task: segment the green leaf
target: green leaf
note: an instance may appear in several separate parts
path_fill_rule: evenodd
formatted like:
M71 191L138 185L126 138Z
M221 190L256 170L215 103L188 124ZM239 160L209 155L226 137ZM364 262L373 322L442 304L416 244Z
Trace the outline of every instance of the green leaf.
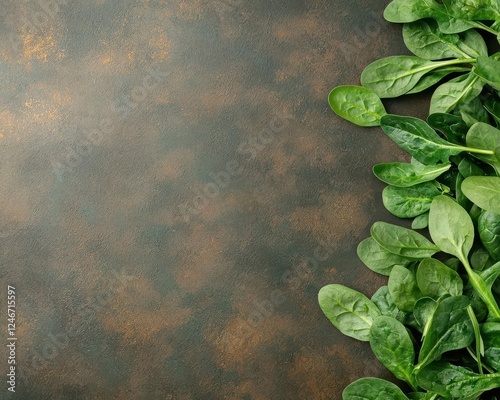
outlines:
M374 321L370 330L370 346L377 359L399 379L406 381L416 390L416 383L413 374L415 355L414 347L408 332L403 324L394 318L385 316L381 316Z
M463 283L460 275L436 259L430 258L422 260L418 267L416 277L418 286L423 295L431 297L436 300L445 295L458 296L462 294L463 288Z
M478 20L493 20L497 19L500 12L497 0L443 0L443 4L450 14L457 18L471 21Z
M383 316L387 316L397 318L398 314L401 312L394 303L392 298L389 293L388 286L381 286L374 294L371 299L371 300L377 307L380 311Z
M478 228L479 236L484 247L494 261L500 261L500 214L495 213L488 211L483 210L478 220Z
M422 331L422 335L423 337L427 334L428 328L438 304L436 301L429 297L421 297L415 304L414 308L413 313Z
M459 173L465 178L469 177L470 176L483 176L486 174L485 173L477 164L473 162L469 159L465 157L460 161L460 162L458 166Z
M380 125L380 120L382 116L387 114L383 105L379 97L373 92L366 88L358 86L340 86L333 89L329 95L329 103L333 111L341 117L359 126L368 127Z
M384 248L390 252L403 257L419 259L430 257L437 252L439 248L422 235L410 229L409 229L383 222L377 222L372 225L371 230L372 237Z
M408 266L413 260L391 253L379 244L376 240L370 237L360 242L357 248L357 254L360 259L368 268L377 273L388 276L395 265Z
M496 370L500 372L500 324L498 321L494 322L485 322L481 327L481 335L483 339L485 348L485 352L484 356L487 363Z
M461 117L452 114L442 113L436 113L428 116L427 120L428 124L433 128L443 133L446 137L449 142L460 145L465 144L465 138L469 128L462 119Z
M364 295L354 290L338 284L332 284L323 287L319 292L318 298L319 304L323 312L333 325L341 332L346 335L361 341L368 341L370 328L374 320L381 315L377 307Z
M399 266L395 266L391 272L388 282L388 288L390 295L394 302L394 303L400 310L409 312L413 310L416 302L423 296L417 285L416 277L414 275L409 269Z
M464 148L451 144L443 139L425 122L417 118L392 115L386 115L381 120L381 126L384 132L402 148L423 164L436 164L440 162L448 163L449 157L453 155L458 155Z
M484 106L485 108L495 120L497 124L497 126L500 125L500 99L497 97L490 97L484 102Z
M469 298L463 296L445 297L439 301L422 344L416 369L417 371L424 367L439 357L445 352L464 348L470 345L474 338L474 332L472 327L472 323L467 312L467 308L470 304Z
M384 189L382 193L382 197L383 203L387 210L399 218L412 218L422 214L428 211L434 198L442 194L442 192L431 182L426 182L410 187L401 187L389 186Z
M500 374L477 374L466 368L443 362L435 362L423 369L417 376L418 385L431 392L436 393L446 398L454 398L461 399L479 395L488 390L500 387Z
M373 172L378 179L393 186L402 187L408 187L433 180L446 171L450 169L451 165L450 163L435 165L417 165L408 163L394 162L392 163L386 163L378 164L373 167Z
M342 394L342 400L348 400L408 400L399 387L392 383L378 378L362 378L352 383L345 388Z
M478 122L471 127L468 132L466 138L467 146L488 151L495 151L495 154L488 154L474 153L474 156L484 162L492 166L500 174L500 131L489 124Z
M416 217L415 218L412 223L411 228L415 230L417 230L424 229L428 227L428 223L429 213L427 212L425 213L420 215Z
M431 237L434 242L442 251L455 256L463 262L467 257L472 247L474 240L474 226L470 217L466 210L464 209L448 196L439 196L434 199L430 207L429 222L429 230Z
M460 104L468 103L480 94L485 84L475 75L471 73L469 74L459 76L439 86L432 95L430 109L429 113L447 113L455 109Z
M465 67L446 67L438 68L427 73L423 76L413 88L405 94L412 94L419 93L431 87L436 84L440 81L445 77L452 73L466 72L470 72L472 69Z
M462 191L470 200L482 209L498 214L500 214L500 177L486 176L473 176L466 178L462 184Z
M488 54L487 47L481 35L474 30L470 30L463 33L463 39L457 34L446 34L441 31L435 21L431 20L421 20L406 24L403 26L403 38L407 47L412 53L421 58L429 60L440 60L450 58L475 58L479 56Z
M495 60L490 57L482 56L477 58L477 62L472 72L478 76L485 83L491 86L497 90L500 90L500 61Z

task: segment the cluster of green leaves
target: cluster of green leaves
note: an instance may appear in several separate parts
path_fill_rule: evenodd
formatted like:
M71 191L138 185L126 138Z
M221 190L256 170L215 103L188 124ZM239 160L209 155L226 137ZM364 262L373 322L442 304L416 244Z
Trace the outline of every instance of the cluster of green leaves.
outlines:
M339 284L326 285L319 291L319 303L325 315L341 333L362 341L368 341L378 360L411 389L407 394L391 382L376 378L363 378L349 385L343 392L343 400L429 399L495 400L500 383L500 250L500 53L489 55L486 44L478 29L494 34L500 42L500 0L393 0L383 14L388 21L402 23L404 42L415 56L388 57L371 63L361 74L361 86L341 86L332 90L328 101L336 114L360 126L380 126L388 136L411 156L410 163L397 162L374 165L373 172L377 178L388 184L381 196L388 211L399 218L412 218L412 229L377 221L371 228L371 236L360 243L357 250L360 260L372 271L388 277L387 285L383 286L369 299L363 294ZM381 99L420 92L435 86L427 120L388 114Z

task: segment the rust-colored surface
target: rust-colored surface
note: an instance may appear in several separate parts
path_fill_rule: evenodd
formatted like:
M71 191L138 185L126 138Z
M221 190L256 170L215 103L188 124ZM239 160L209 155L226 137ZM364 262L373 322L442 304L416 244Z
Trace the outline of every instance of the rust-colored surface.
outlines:
M356 257L356 247L375 219L392 220L383 209L379 195L383 186L369 173L373 164L403 156L379 130L362 130L333 116L325 99L334 85L356 83L363 67L375 59L404 52L399 27L386 23L381 16L387 1L148 0L24 1L3 0L0 24L0 182L0 293L10 284L17 288L17 391L11 396L4 383L0 397L28 400L127 399L199 400L340 399L342 387L362 376L388 376L372 355L367 345L341 336L322 315L315 296L322 285L338 281L372 294L383 279L365 269ZM391 112L402 112L411 102L388 104ZM419 99L413 115L424 116L427 104ZM7 370L7 351L1 352L1 373ZM7 311L1 313L3 328Z

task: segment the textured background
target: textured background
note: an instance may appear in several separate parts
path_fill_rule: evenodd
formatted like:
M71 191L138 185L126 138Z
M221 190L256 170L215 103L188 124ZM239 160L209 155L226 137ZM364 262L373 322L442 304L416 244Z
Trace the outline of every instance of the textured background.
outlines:
M373 163L401 159L402 155L378 129L363 130L335 117L325 101L331 87L341 84L357 84L363 67L377 58L405 53L399 27L385 22L381 16L387 1L333 0L65 0L17 1L1 0L0 39L0 285L16 285L18 301L18 388L13 398L26 400L83 399L245 399L340 399L342 387L362 376L387 376L366 345L340 335L323 316L315 300L320 286L334 282L348 284L371 295L383 280L363 267L356 257L356 244L368 235L369 226L377 219L392 221L380 203L382 185L369 173ZM387 103L390 112L407 114L414 99ZM418 97L411 115L424 117L427 105ZM1 372L5 374L7 354L2 344ZM5 387L0 398L9 398ZM1 312L2 328L7 315ZM4 295L0 304L6 310Z

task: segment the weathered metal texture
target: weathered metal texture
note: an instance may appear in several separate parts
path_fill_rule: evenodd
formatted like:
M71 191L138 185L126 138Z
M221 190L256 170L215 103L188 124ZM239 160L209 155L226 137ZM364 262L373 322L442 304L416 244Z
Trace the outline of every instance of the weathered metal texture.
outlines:
M381 16L387 1L225 0L107 0L18 2L3 0L0 27L0 136L0 259L2 294L7 285L16 285L18 301L17 399L206 399L340 399L343 386L362 376L389 376L370 353L369 346L341 336L323 316L317 304L317 290L326 283L339 282L371 294L385 280L364 268L356 256L356 244L368 235L369 225L378 218L394 222L383 209L380 198L382 186L369 172L373 163L404 158L402 153L378 129L364 130L334 117L326 101L329 90L337 84L357 84L363 67L380 57L405 53L399 27L385 22ZM389 110L424 117L427 105L424 98L389 103ZM6 352L0 363L6 369Z

